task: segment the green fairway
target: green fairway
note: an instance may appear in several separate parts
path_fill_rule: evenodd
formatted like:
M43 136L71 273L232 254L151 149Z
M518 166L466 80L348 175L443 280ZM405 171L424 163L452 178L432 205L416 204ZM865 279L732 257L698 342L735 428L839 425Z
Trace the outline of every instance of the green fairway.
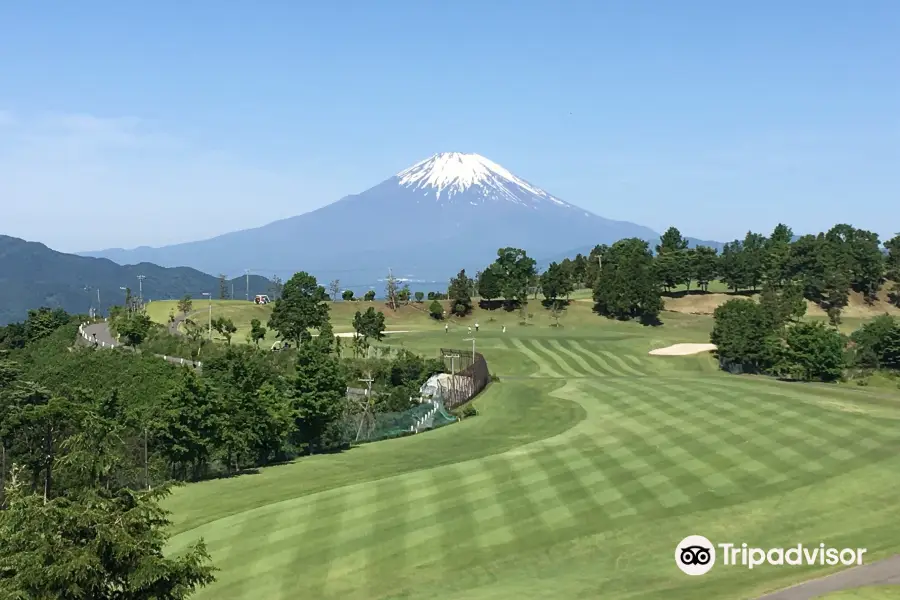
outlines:
M827 567L717 567L703 577L686 577L673 564L674 546L688 534L765 547L819 544L868 548L867 562L896 552L900 546L900 515L895 498L900 481L900 394L856 388L780 383L769 379L731 376L718 372L711 356L651 357L648 350L678 342L708 342L709 318L663 313L664 326L655 328L597 318L562 328L510 325L504 335L499 322L483 322L475 344L499 379L476 402L480 416L421 435L362 446L338 455L307 458L252 475L188 485L177 490L166 506L173 511L173 550L204 536L219 571L218 583L198 593L198 599L279 598L403 599L572 598L749 598L829 571ZM459 325L448 334L442 330L398 335L388 341L434 357L439 347L468 348L468 329Z

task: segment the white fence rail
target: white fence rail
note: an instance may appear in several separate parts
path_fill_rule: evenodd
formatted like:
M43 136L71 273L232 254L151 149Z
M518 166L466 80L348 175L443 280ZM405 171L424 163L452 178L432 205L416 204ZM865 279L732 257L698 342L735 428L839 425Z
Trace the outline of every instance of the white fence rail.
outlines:
M115 342L108 342L96 339L86 331L86 327L95 323L85 322L79 325L79 335L90 344L103 348L110 348L119 347L131 349L130 347L119 344ZM189 365L196 369L202 368L202 362L198 361L193 361L178 357L155 354L153 355L174 364Z

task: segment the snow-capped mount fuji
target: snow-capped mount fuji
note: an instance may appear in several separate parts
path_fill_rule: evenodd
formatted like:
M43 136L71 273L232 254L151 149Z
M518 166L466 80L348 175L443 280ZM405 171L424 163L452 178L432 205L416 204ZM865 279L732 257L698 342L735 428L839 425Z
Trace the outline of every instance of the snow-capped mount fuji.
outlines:
M436 201L452 202L454 196L468 193L468 201L472 206L480 204L474 198L480 198L481 205L486 201L506 201L525 206L536 208L543 202L551 202L559 206L580 210L521 179L499 165L480 155L453 152L434 155L402 171L396 175L399 185L421 193L426 198L433 195Z
M294 271L307 270L322 280L338 279L349 288L384 287L379 283L390 267L398 277L442 282L461 268L474 271L492 262L499 248L509 246L522 248L538 260L578 247L612 242L632 236L654 241L659 235L651 229L627 222L609 220L561 200L481 155L452 152L436 154L416 163L370 189L302 215L281 220L256 228L233 232L205 240L156 248L114 249L82 253L86 255L108 258L121 264L149 262L164 266L190 266L209 273L239 274L248 268L262 275L290 276Z

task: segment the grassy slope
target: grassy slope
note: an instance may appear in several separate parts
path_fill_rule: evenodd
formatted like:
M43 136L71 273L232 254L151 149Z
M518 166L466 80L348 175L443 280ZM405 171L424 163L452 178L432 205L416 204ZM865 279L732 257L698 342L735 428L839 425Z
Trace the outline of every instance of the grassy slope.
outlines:
M218 584L198 594L198 598L554 598L598 597L641 598L747 598L823 572L821 568L717 569L702 578L686 578L672 564L673 548L687 534L764 546L819 543L868 547L871 560L900 549L900 512L895 501L900 465L900 396L857 389L785 384L759 378L731 377L717 372L709 355L681 358L649 357L646 350L680 341L706 341L709 318L665 314L666 325L655 329L570 313L564 330L513 325L503 335L499 322L483 322L477 345L500 378L477 400L481 416L427 434L364 446L340 455L315 457L238 478L194 484L177 490L167 505L174 512L176 549L203 535L221 571ZM465 347L466 329L457 328L447 335L442 330L397 336L392 342L431 354L440 346Z
M387 330L429 331L442 328L443 324L432 320L427 313L428 301L401 306L397 312L387 309L383 299L372 302L338 302L330 304L333 324L336 332L352 332L351 321L356 310L364 311L371 306L386 313ZM691 293L680 296L684 286L674 289L675 297L665 297L666 320L678 319L674 314L711 315L717 306L734 297L745 297L728 293L725 285L718 281L709 284L709 293ZM250 328L250 320L257 317L265 326L271 312L271 306L261 306L242 300L213 300L212 305L212 316L230 317L239 329L233 340L243 343ZM887 302L887 292L882 290L876 303L867 305L857 293L851 293L849 305L842 311L843 322L840 328L846 333L852 332L865 320L884 313L900 315L900 310ZM597 319L592 313L591 290L581 289L572 293L570 306L560 322L569 327L592 325ZM453 319L453 323L469 326L477 321L480 325L515 326L521 321L518 311L508 312L501 309L487 311L476 308L472 315L462 319ZM155 322L165 323L170 313L177 311L176 301L159 301L148 304L148 313ZM529 311L534 315L533 324L538 327L547 326L552 322L548 311L541 306L539 301L532 300ZM204 323L208 317L208 302L195 300L192 318ZM825 313L816 305L808 303L807 316L811 319L826 320ZM270 344L276 340L274 332L269 332L265 341ZM443 301L446 309L450 303Z
M391 311L383 301L365 302L342 302L329 303L332 324L336 332L352 332L352 320L356 311L364 311L371 307L385 312L387 331L443 331L444 323L436 321L429 316L427 310L428 302L400 306L397 311ZM233 341L243 343L250 328L250 323L253 318L259 319L265 327L271 313L271 305L261 306L245 301L213 300L212 305L212 318L221 317L231 318L238 328ZM517 311L510 312L500 309L487 311L476 308L473 314L463 319L453 319L449 322L451 329L459 326L468 327L477 321L482 328L494 326L499 329L504 324L509 327L517 326L521 319ZM586 303L573 303L559 322L566 327L575 327L590 324L598 319L591 311L591 305ZM175 301L161 301L148 304L148 314L156 323L166 323L170 312L177 310ZM551 322L549 312L535 302L531 312L534 316L532 321L535 327L547 327ZM208 302L195 303L191 318L204 325L208 318ZM274 332L267 332L266 341L270 343L276 339Z

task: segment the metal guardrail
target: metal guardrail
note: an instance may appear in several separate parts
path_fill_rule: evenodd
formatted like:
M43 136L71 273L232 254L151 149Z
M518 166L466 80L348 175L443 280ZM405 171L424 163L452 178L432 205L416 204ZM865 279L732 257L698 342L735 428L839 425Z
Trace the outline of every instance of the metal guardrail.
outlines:
M79 335L89 344L103 348L121 348L133 351L136 349L116 343L108 343L104 341L95 340L85 332L85 327L96 323L85 322L79 325ZM202 362L198 361L193 361L179 357L155 354L153 356L159 357L168 362L185 366L190 366L198 370L202 368Z

